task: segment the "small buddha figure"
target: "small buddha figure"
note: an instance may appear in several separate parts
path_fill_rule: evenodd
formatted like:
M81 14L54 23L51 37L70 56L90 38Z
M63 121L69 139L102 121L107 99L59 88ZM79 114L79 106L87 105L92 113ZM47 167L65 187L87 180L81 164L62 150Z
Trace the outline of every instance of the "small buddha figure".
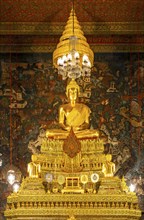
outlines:
M73 216L75 215L70 215L68 219L66 220L75 220L77 219Z
M112 177L115 171L115 164L111 161L112 157L111 154L107 154L106 157L106 162L103 164L102 171L103 172L105 177Z
M35 163L36 161L36 155L32 155L32 162L28 163L27 172L28 170L29 176L29 177L34 178L38 178L41 171L41 169L40 164Z
M71 128L72 128L77 137L77 138L94 137L98 137L99 135L97 131L95 130L90 130L89 128L90 124L89 123L89 119L91 111L88 106L84 105L86 104L78 103L78 97L80 93L80 89L79 86L73 78L67 86L66 90L66 94L68 98L69 102L66 104L61 105L60 109L59 110L59 123L60 129L47 130L46 132L46 136L60 139L65 139L68 135Z
M126 183L124 176L123 175L121 182L121 187L123 191L127 193L129 190L129 189Z

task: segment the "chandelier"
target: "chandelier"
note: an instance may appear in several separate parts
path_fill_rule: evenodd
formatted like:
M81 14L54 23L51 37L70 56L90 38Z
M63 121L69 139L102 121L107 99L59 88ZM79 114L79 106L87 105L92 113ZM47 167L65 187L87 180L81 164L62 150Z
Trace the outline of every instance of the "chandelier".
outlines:
M91 68L91 63L87 55L85 54L81 56L80 55L78 51L76 50L74 45L77 43L77 37L73 35L74 36L71 36L69 40L70 40L70 45L72 45L73 46L71 51L67 54L62 56L63 57L59 57L57 62L58 68L58 73L63 76L61 77L64 79L68 78L67 77L75 79L80 77L81 76L90 76Z
M56 49L53 54L53 60L54 66L58 69L58 73L61 75L63 80L67 78L75 79L81 77L90 76L91 70L93 63L94 56L92 51L89 46L77 19L76 15L74 11L74 0L73 2L73 7L72 9L64 31L61 37Z

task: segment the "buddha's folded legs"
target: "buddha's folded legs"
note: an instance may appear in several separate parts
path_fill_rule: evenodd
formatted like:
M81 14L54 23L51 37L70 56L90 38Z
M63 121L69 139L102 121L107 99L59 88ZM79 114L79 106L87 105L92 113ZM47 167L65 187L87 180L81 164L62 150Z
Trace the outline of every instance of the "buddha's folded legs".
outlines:
M47 138L60 139L66 139L69 134L69 131L67 131L59 129L54 129L52 130L47 130L46 132L46 136ZM91 138L95 137L95 138L99 137L99 133L95 130L85 129L87 130L78 131L74 131L74 132L78 139L79 138Z

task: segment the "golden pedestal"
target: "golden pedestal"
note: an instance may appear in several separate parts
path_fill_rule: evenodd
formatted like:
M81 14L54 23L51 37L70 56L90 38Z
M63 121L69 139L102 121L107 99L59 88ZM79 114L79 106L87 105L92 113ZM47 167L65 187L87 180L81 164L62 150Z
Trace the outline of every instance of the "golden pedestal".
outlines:
M67 220L72 215L78 220L113 220L137 220L141 217L141 212L138 206L138 200L135 193L127 192L123 189L123 181L117 177L104 177L102 170L102 166L106 159L105 155L102 153L103 149L103 143L99 140L90 140L81 140L81 152L79 153L73 158L68 157L63 151L62 146L62 141L53 140L45 142L41 149L42 153L35 156L35 163L40 164L41 168L40 178L25 177L22 182L20 190L16 193L12 193L7 200L7 207L5 213L7 220L48 220ZM91 180L91 173L95 173L99 174L99 179L97 183L93 183ZM53 176L53 180L46 181L45 176L47 173ZM87 177L84 183L81 182L81 175ZM64 171L66 165L69 171L69 172ZM58 177L61 175L63 177L62 180Z

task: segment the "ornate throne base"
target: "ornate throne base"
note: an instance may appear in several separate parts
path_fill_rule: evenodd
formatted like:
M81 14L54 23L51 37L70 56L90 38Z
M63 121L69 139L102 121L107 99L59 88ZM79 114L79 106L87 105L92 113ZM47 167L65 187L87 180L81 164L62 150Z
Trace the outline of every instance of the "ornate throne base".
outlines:
M19 191L10 195L7 200L7 206L5 214L7 220L82 220L137 220L141 217L141 212L138 206L138 200L135 194L127 191L124 187L123 181L117 177L104 177L102 170L102 165L106 159L104 154L102 153L104 148L102 142L98 140L81 140L81 152L76 157L72 159L72 167L70 162L71 160L68 156L64 154L62 147L63 143L57 140L49 141L41 148L41 154L35 155L36 163L40 164L42 170L39 178L27 177L23 180ZM92 173L98 173L99 177L98 183L92 183L90 177ZM46 182L45 177L44 179L46 173L53 174L53 182ZM87 175L88 179L87 183L83 184L80 179L82 175ZM60 174L65 178L65 183L59 183L58 178Z
M138 220L141 215L141 211L139 210L137 197L136 197L135 193L126 193L122 191L121 184L121 180L116 177L107 178L103 178L98 192L92 191L89 194L88 192L78 193L74 191L66 191L66 193L58 192L54 191L52 194L49 190L49 187L44 186L41 178L31 178L27 177L23 182L20 190L18 193L14 193L8 197L7 210L6 208L5 215L7 220L65 220L69 219L69 216L74 215L76 220ZM112 185L109 183L112 181Z

